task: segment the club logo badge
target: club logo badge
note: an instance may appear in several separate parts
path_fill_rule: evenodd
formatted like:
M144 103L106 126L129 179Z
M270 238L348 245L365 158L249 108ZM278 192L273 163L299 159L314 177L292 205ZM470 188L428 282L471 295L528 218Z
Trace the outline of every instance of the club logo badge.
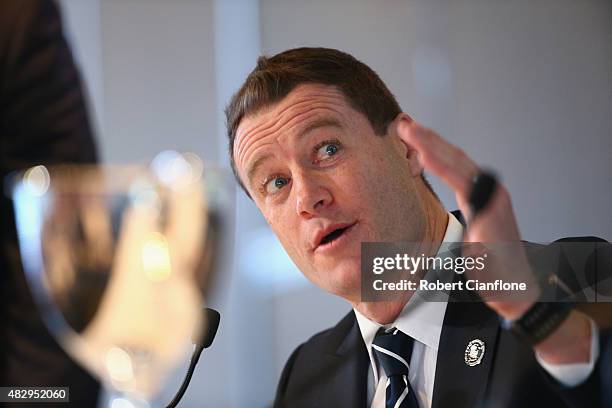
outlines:
M485 344L482 340L478 339L472 339L467 345L464 355L466 364L471 367L478 365L481 363L484 356L485 350Z

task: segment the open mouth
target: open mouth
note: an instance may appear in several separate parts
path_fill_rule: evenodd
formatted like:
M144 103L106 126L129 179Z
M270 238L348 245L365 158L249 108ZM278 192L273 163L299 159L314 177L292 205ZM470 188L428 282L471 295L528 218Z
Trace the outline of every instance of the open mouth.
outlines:
M317 249L322 250L329 248L333 246L343 238L358 222L353 223L348 225L340 226L322 237L318 245L317 244Z
M324 245L333 241L337 239L347 231L351 226L345 226L347 227L340 228L335 230L323 237L320 243L320 245Z

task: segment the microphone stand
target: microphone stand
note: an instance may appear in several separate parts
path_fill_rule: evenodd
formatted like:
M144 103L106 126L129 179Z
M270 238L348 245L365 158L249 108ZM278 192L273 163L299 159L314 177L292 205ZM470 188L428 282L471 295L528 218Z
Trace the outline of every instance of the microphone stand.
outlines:
M189 384L198 361L203 350L204 349L210 347L215 337L220 321L220 314L216 310L209 308L204 308L203 311L205 315L205 321L207 321L206 332L201 336L194 336L195 349L192 355L188 369L184 379L179 389L172 400L167 406L166 408L175 408L183 396Z

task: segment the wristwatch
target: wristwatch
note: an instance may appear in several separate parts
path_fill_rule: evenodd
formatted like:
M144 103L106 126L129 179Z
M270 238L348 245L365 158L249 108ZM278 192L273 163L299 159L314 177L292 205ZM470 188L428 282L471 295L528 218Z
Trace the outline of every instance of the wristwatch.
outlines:
M519 319L513 320L502 319L502 327L513 332L520 338L533 346L543 341L555 331L565 320L569 315L573 308L573 303L569 302L546 302L538 301L531 306Z

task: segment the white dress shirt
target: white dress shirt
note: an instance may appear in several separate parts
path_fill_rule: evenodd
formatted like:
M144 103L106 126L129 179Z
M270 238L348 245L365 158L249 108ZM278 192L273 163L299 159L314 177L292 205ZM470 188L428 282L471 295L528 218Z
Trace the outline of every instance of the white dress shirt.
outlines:
M380 327L390 328L395 327L414 339L414 344L410 364L409 380L421 408L430 408L432 404L438 348L447 305L447 301L424 301L417 291L407 303L398 317L393 323L383 326L369 319L354 309L361 333L369 355L372 370L368 372L368 387L367 394L372 408L385 408L385 400L387 376L382 368L378 368L372 350L372 342ZM546 363L536 355L537 360L544 369L555 379L566 386L575 386L586 380L592 371L599 354L598 330L596 325L591 319L591 353L589 362L585 363L558 365ZM453 215L449 213L447 226L443 241L449 243L462 241L463 227Z

